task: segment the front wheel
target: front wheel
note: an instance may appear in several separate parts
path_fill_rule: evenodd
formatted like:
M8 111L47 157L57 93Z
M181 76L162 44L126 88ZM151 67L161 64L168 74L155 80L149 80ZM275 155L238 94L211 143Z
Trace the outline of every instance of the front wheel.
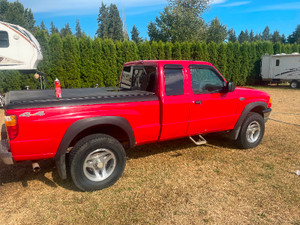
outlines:
M72 179L74 183L80 190L85 191L93 191L102 189L108 187L112 185L119 179L123 172L125 167L126 161L126 156L125 151L123 147L117 140L110 136L102 134L93 134L95 135L90 135L80 140L74 147L70 153L70 171Z
M241 128L237 141L238 146L241 148L246 149L253 148L259 145L264 135L265 127L265 125L263 117L259 114L254 112L250 112L244 122Z

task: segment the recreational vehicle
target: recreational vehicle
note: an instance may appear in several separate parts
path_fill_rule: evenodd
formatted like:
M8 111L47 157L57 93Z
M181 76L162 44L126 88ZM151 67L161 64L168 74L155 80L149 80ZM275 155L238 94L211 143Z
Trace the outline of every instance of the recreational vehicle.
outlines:
M36 70L38 64L43 58L40 46L38 42L34 36L30 32L23 28L17 25L7 23L0 21L0 70Z
M263 81L280 83L278 82L289 82L291 87L292 88L296 88L300 86L300 55L299 53L287 54L281 53L283 54L269 55L264 55L262 58L261 73L261 77Z

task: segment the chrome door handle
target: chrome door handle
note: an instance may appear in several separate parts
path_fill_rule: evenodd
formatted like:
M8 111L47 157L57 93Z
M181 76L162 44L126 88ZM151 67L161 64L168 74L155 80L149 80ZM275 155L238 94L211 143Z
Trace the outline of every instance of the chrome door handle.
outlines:
M200 100L196 101L193 102L196 104L202 104L202 101Z

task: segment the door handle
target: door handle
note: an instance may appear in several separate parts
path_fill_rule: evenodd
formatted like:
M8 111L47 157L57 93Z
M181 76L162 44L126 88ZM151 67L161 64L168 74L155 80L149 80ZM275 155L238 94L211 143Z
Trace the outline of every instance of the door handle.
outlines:
M196 101L193 102L196 104L202 104L202 101L200 100Z

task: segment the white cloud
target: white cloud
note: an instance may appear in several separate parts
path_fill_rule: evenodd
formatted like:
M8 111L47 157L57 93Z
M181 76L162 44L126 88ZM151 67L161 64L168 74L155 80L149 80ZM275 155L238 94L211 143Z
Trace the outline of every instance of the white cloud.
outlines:
M228 0L210 0L210 4L213 5L224 3Z
M243 1L239 2L234 2L226 4L220 5L220 7L234 7L239 6L246 5L251 3L251 1Z
M68 15L84 14L97 13L101 5L101 1L97 0L18 0L23 4L25 8L31 8L34 13L47 13L60 14L64 12ZM165 5L167 2L167 0L119 0L115 1L111 0L104 0L103 3L108 4L113 3L118 5L118 7L132 8L133 7L146 7L158 5ZM11 0L9 1L15 1Z
M289 10L296 10L300 9L300 4L290 3L282 3L284 4L271 5L267 5L250 10L247 12L251 12L268 11Z

